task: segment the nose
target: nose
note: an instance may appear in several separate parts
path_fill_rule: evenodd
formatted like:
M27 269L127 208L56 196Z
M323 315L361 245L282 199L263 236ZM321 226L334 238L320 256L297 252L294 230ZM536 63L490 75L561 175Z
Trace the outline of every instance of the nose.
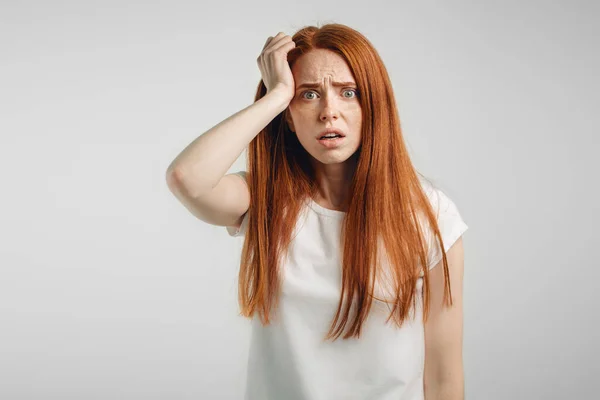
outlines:
M324 104L323 108L320 114L320 120L323 122L329 121L327 120L334 121L339 118L339 111L336 105L334 100L331 98L334 96L330 96L326 95L328 96L324 96L323 102Z

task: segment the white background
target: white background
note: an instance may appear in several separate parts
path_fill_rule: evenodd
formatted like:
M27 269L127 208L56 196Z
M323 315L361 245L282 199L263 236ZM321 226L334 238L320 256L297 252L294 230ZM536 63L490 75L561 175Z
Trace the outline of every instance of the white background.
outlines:
M267 37L282 31L290 35L303 26L337 21L361 31L380 52L393 82L403 130L416 167L446 190L457 205L470 230L465 234L465 397L474 400L593 398L597 386L599 345L598 286L600 278L597 248L600 103L599 4L593 1L322 2L258 2L2 1L0 12L0 399L242 399L249 339L249 322L237 314L237 274L241 240L229 237L224 227L208 225L194 218L167 189L164 172L171 161L193 139L233 113L251 104L261 76L255 61ZM245 152L231 168L231 172L245 169Z

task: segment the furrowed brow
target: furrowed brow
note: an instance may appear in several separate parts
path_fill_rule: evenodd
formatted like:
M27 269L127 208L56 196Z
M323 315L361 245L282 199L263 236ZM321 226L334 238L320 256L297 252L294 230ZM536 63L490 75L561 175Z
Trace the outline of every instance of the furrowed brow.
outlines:
M304 83L300 85L295 89L297 90L305 88L318 88L321 86L320 83ZM347 81L349 82L334 82L333 81L332 86L336 87L349 86L356 86L356 82Z

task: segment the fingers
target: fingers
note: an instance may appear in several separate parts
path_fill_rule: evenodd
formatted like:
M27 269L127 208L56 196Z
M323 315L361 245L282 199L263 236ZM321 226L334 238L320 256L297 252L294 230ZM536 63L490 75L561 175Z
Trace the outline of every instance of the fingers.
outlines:
M269 47L269 51L271 51L275 52L281 49L287 48L291 48L295 47L295 43L291 38L290 36L286 36L278 41L278 42L273 44ZM287 51L285 53L287 56Z
M280 32L274 37L269 37L266 42L263 48L263 52L267 51L265 50L270 50L275 46L280 47L276 45L284 38L289 36L282 32Z
M274 37L269 36L266 41L262 49L263 52L267 47L270 42L273 38Z

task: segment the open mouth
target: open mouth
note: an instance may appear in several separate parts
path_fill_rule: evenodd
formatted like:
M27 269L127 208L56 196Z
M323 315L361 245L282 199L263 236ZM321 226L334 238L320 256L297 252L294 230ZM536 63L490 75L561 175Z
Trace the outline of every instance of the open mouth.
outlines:
M343 136L339 134L336 134L332 135L324 135L319 138L319 140L329 140L343 137Z
M345 138L344 136L340 135L336 135L331 137L323 136L317 140L319 143L327 148L333 148L338 146L341 145Z

